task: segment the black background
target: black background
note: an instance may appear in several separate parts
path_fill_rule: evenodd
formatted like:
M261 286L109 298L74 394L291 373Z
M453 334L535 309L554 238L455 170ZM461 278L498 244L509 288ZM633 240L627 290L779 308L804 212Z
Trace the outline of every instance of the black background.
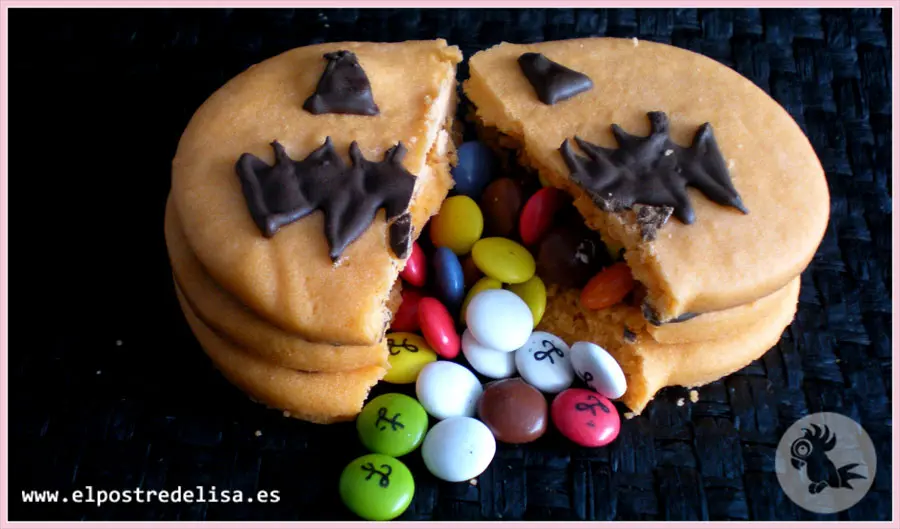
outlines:
M336 40L393 40L444 37L470 54L502 40L525 42L594 35L637 37L673 43L706 54L738 70L772 94L804 127L826 168L833 199L831 227L804 280L799 315L777 348L741 372L700 390L700 402L676 406L686 390L666 389L640 418L625 422L618 442L599 450L576 449L554 432L532 445L502 448L478 485L438 483L427 473L416 453L405 458L417 480L417 495L403 519L887 519L890 512L891 241L890 236L890 13L873 10L357 10L10 10L10 138L11 246L16 248L10 299L10 519L352 519L337 497L337 479L343 466L362 451L351 424L325 427L287 420L248 401L212 369L185 326L173 294L161 225L171 162L180 134L195 109L221 84L250 65L294 46ZM877 445L879 470L874 488L860 504L839 516L819 517L795 507L782 493L773 474L774 447L785 427L808 412L838 410L863 423ZM244 490L280 489L279 504L23 505L21 489L123 488L168 489L201 485Z

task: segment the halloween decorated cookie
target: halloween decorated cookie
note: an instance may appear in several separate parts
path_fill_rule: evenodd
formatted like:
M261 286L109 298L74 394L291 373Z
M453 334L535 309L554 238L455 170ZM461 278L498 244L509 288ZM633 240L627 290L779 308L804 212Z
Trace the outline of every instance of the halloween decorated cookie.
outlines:
M387 373L389 352L384 334L401 301L398 275L412 254L413 245L427 220L437 212L452 185L450 166L456 155L451 133L456 105L456 66L462 59L459 49L437 40L386 44L366 43L330 43L291 50L251 67L224 85L197 110L183 134L172 166L172 187L166 212L165 233L179 298L191 328L209 357L230 381L258 400L298 418L321 423L350 420L358 413L370 388Z
M365 43L329 43L291 50L254 66L225 84L199 108L184 131L172 165L172 202L189 247L214 282L263 319L309 341L346 345L372 345L380 342L391 316L387 306L395 280L422 225L436 212L452 183L448 163L454 152L448 131L455 111L456 64L462 59L459 50L439 40L385 44Z
M665 385L693 386L713 381L750 363L776 342L793 316L798 298L799 275L808 265L824 233L829 216L829 197L822 167L803 132L781 106L743 76L709 58L670 46L631 39L595 38L524 45L502 44L470 58L470 77L463 85L484 138L500 150L515 150L520 164L534 171L541 182L565 192L573 200L582 224L593 230L622 261L587 274L569 274L555 282L547 276L548 302L541 327L568 340L596 341L616 357L630 380L624 402L637 413Z

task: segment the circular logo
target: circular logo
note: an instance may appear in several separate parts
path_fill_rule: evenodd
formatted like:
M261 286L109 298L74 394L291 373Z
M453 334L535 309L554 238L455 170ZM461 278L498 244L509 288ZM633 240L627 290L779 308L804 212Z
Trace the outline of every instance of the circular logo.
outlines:
M846 510L859 502L868 491L874 481L876 469L876 457L874 445L865 430L857 423L844 415L828 412L807 415L789 427L781 439L777 448L775 466L778 481L788 497L802 508L819 514L830 514Z

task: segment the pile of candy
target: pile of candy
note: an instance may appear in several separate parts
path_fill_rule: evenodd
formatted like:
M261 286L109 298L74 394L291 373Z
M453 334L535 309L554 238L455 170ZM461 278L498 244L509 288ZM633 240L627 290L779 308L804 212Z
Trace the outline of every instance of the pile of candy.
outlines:
M497 441L516 444L534 441L546 432L550 420L566 438L584 447L601 447L615 440L621 426L618 411L609 399L620 398L627 388L624 373L613 357L598 345L580 341L570 346L553 334L534 330L543 317L547 302L545 280L566 287L582 288L581 303L589 309L601 309L621 302L636 287L629 271L578 218L565 194L547 186L526 197L527 185L509 178L490 179L494 171L491 151L481 143L469 142L459 148L459 164L454 171L457 195L447 199L413 251L401 276L404 282L402 302L387 336L391 367L384 381L394 384L414 384L417 400L399 393L384 394L368 402L356 421L360 440L372 453L350 462L340 479L341 500L355 513L368 520L391 520L404 512L413 498L414 484L410 471L398 458L420 447L424 464L435 477L452 482L469 481L484 472L494 457ZM461 350L470 368L491 381L484 385L465 364L454 362ZM590 389L570 388L577 377ZM439 421L428 431L429 415ZM556 394L549 406L544 394Z

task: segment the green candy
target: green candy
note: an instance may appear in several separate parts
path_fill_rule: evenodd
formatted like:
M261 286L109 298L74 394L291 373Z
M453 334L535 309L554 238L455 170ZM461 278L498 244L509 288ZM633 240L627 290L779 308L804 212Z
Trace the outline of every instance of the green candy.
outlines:
M375 398L367 403L357 418L356 424L361 442L368 449L376 453L397 457L410 453L422 443L427 429L428 421L427 414L419 402L409 396L397 393L388 393Z
M352 461L342 472L339 483L339 493L344 504L352 511L363 519L375 521L391 520L402 514L408 507L412 500L415 488L412 475L406 465L392 457L380 454L368 454Z

